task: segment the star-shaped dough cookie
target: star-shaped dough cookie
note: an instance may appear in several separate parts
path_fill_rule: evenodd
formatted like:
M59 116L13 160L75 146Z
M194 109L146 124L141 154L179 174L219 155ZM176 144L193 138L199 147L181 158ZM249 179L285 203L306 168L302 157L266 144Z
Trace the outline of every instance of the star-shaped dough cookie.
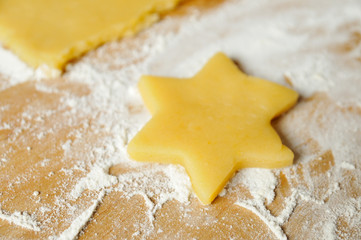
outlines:
M128 146L128 152L131 158L139 161L180 164L184 166L191 180L194 191L203 204L210 204L232 176L238 169L251 167L272 168L284 167L292 164L294 155L290 149L283 145L278 135L271 125L270 121L277 116L286 111L296 103L298 96L297 92L272 82L246 75L240 71L234 63L221 52L212 57L200 72L190 79L182 79L148 76L143 76L139 83L139 89L146 105L153 117L132 140Z

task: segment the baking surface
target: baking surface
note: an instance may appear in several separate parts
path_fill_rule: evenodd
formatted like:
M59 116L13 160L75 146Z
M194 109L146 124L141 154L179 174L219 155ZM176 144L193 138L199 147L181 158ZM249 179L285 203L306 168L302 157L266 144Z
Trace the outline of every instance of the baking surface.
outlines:
M222 239L361 239L361 96L361 3L357 1L252 1L191 1L163 18L161 22L133 37L106 44L70 64L61 76L49 69L32 70L7 50L0 48L0 237L6 239L71 238L88 239ZM273 123L285 144L295 152L295 162L292 167L278 170L254 169L240 170L211 205L202 206L192 192L189 180L183 169L177 166L141 164L130 160L125 151L128 142L150 117L144 107L136 87L137 81L142 74L178 77L188 77L196 73L214 52L221 50L235 60L246 73L274 81L297 90L302 97L296 106Z

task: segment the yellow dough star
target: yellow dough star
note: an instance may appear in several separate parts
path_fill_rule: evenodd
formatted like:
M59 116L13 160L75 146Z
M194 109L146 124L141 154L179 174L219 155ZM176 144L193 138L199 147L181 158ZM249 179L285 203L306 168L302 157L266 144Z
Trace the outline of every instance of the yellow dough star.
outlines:
M203 204L210 204L232 176L238 169L251 167L272 168L284 167L292 164L294 155L290 149L283 145L278 135L271 125L270 121L277 116L286 111L296 103L298 96L297 92L272 82L246 75L240 71L234 63L222 53L218 53L192 78L183 80L171 78L148 76L143 76L139 83L139 88L146 105L153 117L132 140L127 147L130 157L138 161L180 164L184 166L191 180L194 191Z

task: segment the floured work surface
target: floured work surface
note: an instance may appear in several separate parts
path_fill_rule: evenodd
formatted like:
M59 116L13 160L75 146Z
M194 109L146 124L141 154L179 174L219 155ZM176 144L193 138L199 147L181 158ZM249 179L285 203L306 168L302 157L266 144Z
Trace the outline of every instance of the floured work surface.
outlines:
M189 6L180 10L181 14L173 14L136 37L106 44L69 65L61 79L43 79L44 73L30 69L7 50L0 49L0 208L0 236L4 238L21 239L49 238L112 239L120 238L137 239L241 238L248 239L361 239L361 165L361 98L359 94L361 87L361 10L359 1L297 1L285 3L281 0L256 2L248 0L237 2L221 2L209 8ZM216 200L210 206L202 206L192 193L189 180L183 169L172 165L157 165L141 164L128 159L125 149L126 144L150 117L141 100L136 85L141 74L181 77L193 76L216 51L222 51L237 61L246 73L291 86L303 96L297 106L274 122L275 127L282 137L284 143L296 153L295 163L292 167L279 170L247 169L239 171Z

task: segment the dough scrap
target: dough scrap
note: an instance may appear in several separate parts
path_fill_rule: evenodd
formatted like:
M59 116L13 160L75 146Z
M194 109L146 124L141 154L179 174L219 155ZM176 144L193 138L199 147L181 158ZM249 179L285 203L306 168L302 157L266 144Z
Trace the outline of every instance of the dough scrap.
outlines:
M150 25L159 19L158 13L164 11L174 8L180 0L104 0L92 0L94 1L80 0L76 1L68 0L57 1L53 0L2 0L0 3L0 41L30 65L34 68L44 64L61 70L68 61L77 57L105 42L133 34Z

